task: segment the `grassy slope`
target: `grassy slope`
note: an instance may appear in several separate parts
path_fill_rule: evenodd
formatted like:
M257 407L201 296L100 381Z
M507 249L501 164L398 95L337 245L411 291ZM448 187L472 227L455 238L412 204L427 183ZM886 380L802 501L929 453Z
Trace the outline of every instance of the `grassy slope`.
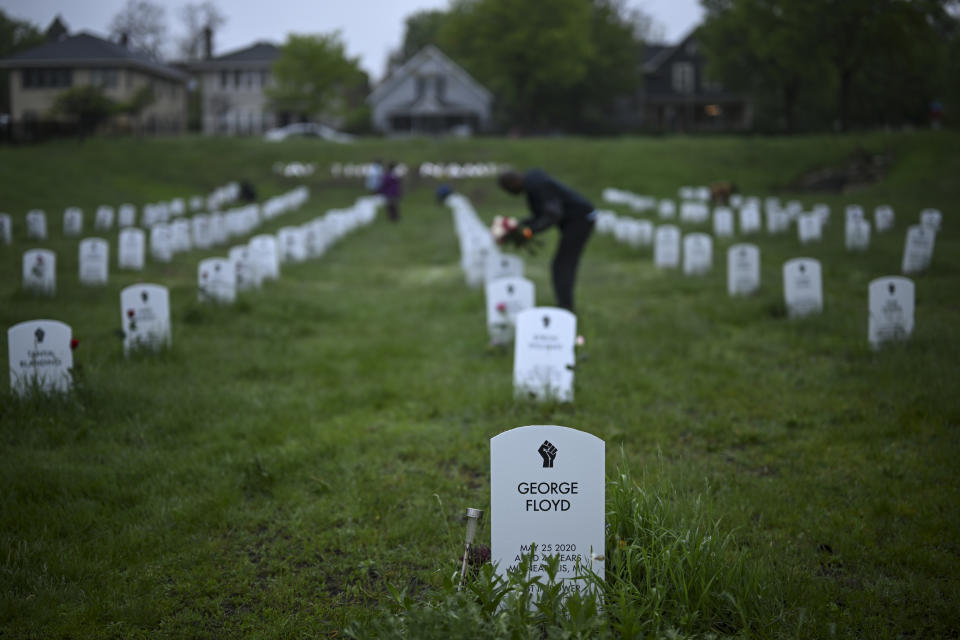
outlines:
M289 637L330 632L384 598L384 584L428 584L453 566L462 507L486 505L489 436L516 425L554 423L585 429L607 439L611 466L622 456L651 489L668 480L685 490L677 512L699 508L693 498L709 485L713 512L780 582L792 619L758 621L770 634L822 636L833 628L842 636L948 636L960 627L960 565L956 431L960 253L954 208L960 199L958 139L947 134L790 139L372 141L343 148L304 140L277 146L250 140L95 141L0 150L0 209L15 215L16 244L0 251L0 326L43 316L67 321L80 341L81 389L63 402L21 403L0 395L0 629L15 637L164 634L176 637L256 635ZM76 241L60 238L60 211L71 204L85 207L89 229L95 205L203 193L232 178L250 176L267 196L292 185L269 173L275 160L362 161L377 155L405 160L487 160L545 167L594 198L608 185L666 197L680 185L733 177L746 193L766 194L804 169L839 158L857 145L894 151L897 163L885 183L845 197L803 197L832 204L836 215L823 244L801 250L793 236L756 238L763 251L763 289L751 300L728 300L720 243L712 275L695 279L654 271L650 254L594 237L583 264L577 293L590 354L578 373L576 404L542 407L511 400L509 356L486 355L481 293L463 286L450 215L432 203L432 182L409 180L402 225L377 224L348 237L320 261L287 268L280 282L243 297L233 311L195 304L195 262L216 252L195 252L137 275L113 272L108 288L92 291L76 286ZM923 206L941 207L946 217L931 272L917 278L917 327L911 344L874 353L866 345L866 286L871 278L898 272L905 228ZM161 281L172 288L175 349L160 358L124 361L116 335L119 289L135 281ZM18 291L25 210L45 207L60 265L57 299L34 299ZM783 318L779 269L784 259L808 254L825 262L826 310L821 317L792 322ZM846 255L837 211L851 201L895 206L897 230L876 238L867 255ZM359 185L332 182L321 174L310 181L313 197L306 209L271 223L270 230L352 202ZM489 180L462 185L483 216L521 212L521 203L498 193ZM548 251L527 262L541 304L549 304Z

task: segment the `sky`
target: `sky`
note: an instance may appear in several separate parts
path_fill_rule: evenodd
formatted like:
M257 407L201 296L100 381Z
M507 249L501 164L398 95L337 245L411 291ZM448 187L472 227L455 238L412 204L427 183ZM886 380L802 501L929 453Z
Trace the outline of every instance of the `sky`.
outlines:
M228 17L227 22L214 36L214 56L264 40L281 44L289 33L309 34L340 30L350 56L359 56L361 64L374 80L381 79L389 52L401 44L405 17L418 10L444 8L449 4L447 0L213 0ZM105 36L113 16L121 10L127 0L0 0L0 7L8 16L31 22L44 29L59 13L71 32L88 31ZM652 16L668 43L678 40L701 20L703 13L698 0L627 0L627 4ZM182 30L179 10L187 0L153 0L166 8L169 36L173 42Z

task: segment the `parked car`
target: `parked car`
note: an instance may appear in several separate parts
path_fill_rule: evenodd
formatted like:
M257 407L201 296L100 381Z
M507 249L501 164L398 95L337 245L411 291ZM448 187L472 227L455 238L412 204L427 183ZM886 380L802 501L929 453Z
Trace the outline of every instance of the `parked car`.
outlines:
M309 122L291 124L283 127L271 129L265 132L264 139L268 141L281 141L291 137L315 137L334 142L341 143L348 143L354 141L354 136L340 132L328 126L322 124Z

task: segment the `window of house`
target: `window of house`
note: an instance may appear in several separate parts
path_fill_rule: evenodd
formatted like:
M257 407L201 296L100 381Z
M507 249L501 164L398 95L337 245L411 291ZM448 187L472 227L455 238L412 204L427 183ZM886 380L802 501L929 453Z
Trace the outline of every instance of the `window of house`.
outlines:
M91 84L94 86L104 88L113 88L118 86L118 70L113 68L105 68L101 69L91 69Z
M72 86L72 69L42 68L36 68L32 69L23 69L21 76L21 84L24 89L61 88L67 88Z
M687 94L693 93L695 88L695 74L694 65L690 62L675 62L671 68L671 85L674 91L678 93Z

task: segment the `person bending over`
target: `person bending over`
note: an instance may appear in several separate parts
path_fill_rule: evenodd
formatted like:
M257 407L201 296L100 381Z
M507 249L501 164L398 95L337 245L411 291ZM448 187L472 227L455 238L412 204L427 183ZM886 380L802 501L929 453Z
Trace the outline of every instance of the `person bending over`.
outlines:
M506 191L514 195L525 195L530 216L519 223L518 227L505 238L519 245L525 244L536 234L555 226L559 229L560 239L552 263L552 280L557 306L574 312L574 301L573 292L578 266L582 252L593 230L596 213L592 203L582 195L538 169L531 169L522 174L516 171L507 171L499 175L498 184Z

